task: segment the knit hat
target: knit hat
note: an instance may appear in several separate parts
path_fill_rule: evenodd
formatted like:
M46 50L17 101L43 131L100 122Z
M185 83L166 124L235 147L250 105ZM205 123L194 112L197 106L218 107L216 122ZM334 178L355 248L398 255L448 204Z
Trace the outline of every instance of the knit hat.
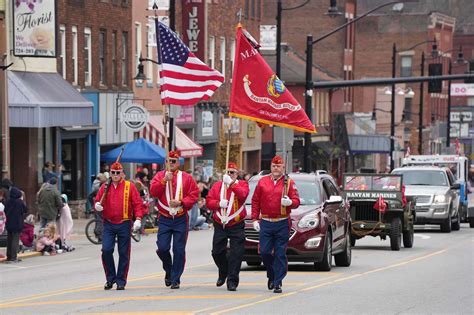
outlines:
M32 214L30 214L25 218L24 223L25 223L29 224L34 225L35 221L34 215Z
M68 198L66 194L61 194L61 196L63 203L68 203Z

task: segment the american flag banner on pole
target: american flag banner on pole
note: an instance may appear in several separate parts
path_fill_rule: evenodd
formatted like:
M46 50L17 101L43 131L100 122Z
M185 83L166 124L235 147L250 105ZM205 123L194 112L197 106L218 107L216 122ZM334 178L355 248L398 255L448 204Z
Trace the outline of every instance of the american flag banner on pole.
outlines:
M211 68L196 57L174 32L165 25L156 19L155 22L157 38L158 54L158 61L160 69L161 97L163 104L186 106L193 106L199 101L209 99L217 88L224 82L224 76L219 72Z

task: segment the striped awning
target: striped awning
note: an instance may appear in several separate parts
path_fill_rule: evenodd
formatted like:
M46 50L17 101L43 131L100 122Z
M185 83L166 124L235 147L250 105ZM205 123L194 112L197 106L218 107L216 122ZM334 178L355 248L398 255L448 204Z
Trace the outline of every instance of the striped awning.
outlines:
M160 115L154 115L150 117L148 123L145 127L140 133L140 136L161 147L165 147L165 141L163 121L163 117ZM196 157L201 156L203 152L203 147L196 143L183 132L180 128L175 126L175 146L180 155L185 158Z

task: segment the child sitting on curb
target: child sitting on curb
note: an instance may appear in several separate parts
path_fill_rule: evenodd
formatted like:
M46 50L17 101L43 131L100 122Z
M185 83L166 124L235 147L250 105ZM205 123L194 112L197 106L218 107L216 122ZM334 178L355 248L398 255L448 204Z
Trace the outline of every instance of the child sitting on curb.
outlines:
M34 240L35 239L34 230L35 219L33 214L29 214L24 221L23 229L20 238L22 245L21 249L23 253L26 250L33 250Z
M56 255L57 251L56 250L56 242L59 238L59 236L55 234L56 230L56 229L55 225L50 223L45 228L42 235L38 240L36 244L36 251L41 252L45 255Z

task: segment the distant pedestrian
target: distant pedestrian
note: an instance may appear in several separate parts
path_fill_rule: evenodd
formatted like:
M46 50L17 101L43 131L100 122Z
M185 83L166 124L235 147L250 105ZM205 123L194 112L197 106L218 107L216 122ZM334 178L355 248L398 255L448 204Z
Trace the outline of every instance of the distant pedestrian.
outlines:
M24 216L28 210L22 198L22 192L17 188L13 186L10 189L9 199L5 206L6 224L6 228L8 232L7 243L7 262L17 262L22 261L17 256L19 245L20 235L21 231L22 233Z
M34 241L35 237L34 230L35 219L33 214L29 214L24 221L24 223L22 231L20 237L21 242L23 246L23 251L28 249L32 250L34 246Z
M38 212L40 217L40 229L43 229L48 223L56 221L59 212L63 205L60 194L56 186L57 182L57 177L51 177L48 182L43 185L37 195L37 200L39 208Z
M73 221L70 208L68 204L68 198L66 194L62 194L61 197L63 206L60 210L60 215L57 221L57 226L59 237L60 235L62 249L66 251L71 251L75 249L70 243L70 236L72 232L73 228Z

